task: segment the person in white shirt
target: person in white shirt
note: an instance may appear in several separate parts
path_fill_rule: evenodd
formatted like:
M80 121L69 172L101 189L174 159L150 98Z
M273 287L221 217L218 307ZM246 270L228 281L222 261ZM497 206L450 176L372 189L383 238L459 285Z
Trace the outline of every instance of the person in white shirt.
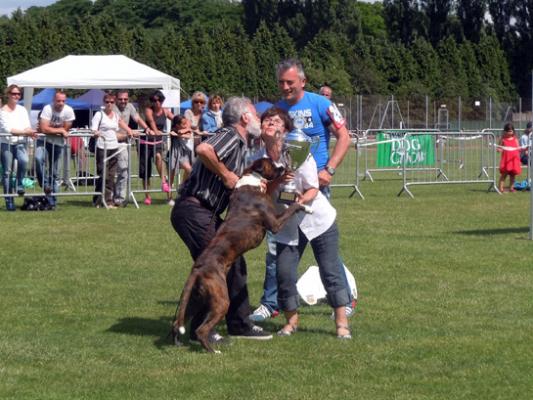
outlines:
M22 92L19 86L15 85L9 85L5 92L8 99L7 103L0 110L0 132L3 134L0 138L0 152L3 171L2 179L4 194L11 194L15 192L19 195L24 195L23 179L25 175L27 166L29 160L26 147L28 137L35 138L36 132L31 126L29 116L27 110L23 107L17 104L21 97ZM13 196L5 196L6 208L9 211L16 211ZM15 159L17 162L17 173L15 181L15 187L13 187L11 178L13 163Z
M97 178L95 191L104 193L103 182L104 164L106 169L105 191L104 196L105 200L105 204L102 201L101 195L94 195L92 204L98 208L103 205L105 205L109 208L118 208L114 203L115 183L115 177L117 170L117 158L120 151L127 151L123 148L119 148L119 143L117 137L117 132L121 129L125 131L129 137L133 137L133 132L121 118L115 109L116 96L113 94L105 94L103 99L104 103L104 110L95 113L91 122L91 128L97 138L96 149Z
M352 339L344 306L350 301L350 293L345 283L344 272L338 267L339 234L336 222L336 211L319 189L319 182L316 162L311 154L305 161L294 173L286 173L284 178L271 183L268 190L276 199L280 184L289 179L293 180L298 194L297 199L299 203L308 205L313 210L313 214L299 213L294 215L275 236L278 292L277 297L279 308L285 312L286 325L278 332L278 336L289 336L296 332L299 321L298 311L299 297L296 286L298 277L297 270L300 259L309 241L319 268L321 278L327 293L328 302L334 309L337 337L341 339ZM276 108L268 114L268 119L263 120L263 137L266 148L266 154L274 160L281 162L281 144L284 139L286 131L282 128L287 112Z
M45 106L40 114L39 125L40 132L45 134L46 138L41 138L37 141L35 153L35 157L36 171L39 184L43 188L48 200L50 206L54 208L56 205L56 199L52 193L59 193L59 178L58 174L61 156L65 145L65 140L69 135L69 130L72 126L75 116L73 109L66 104L66 93L57 90L54 96L53 103ZM48 169L44 166L48 162Z

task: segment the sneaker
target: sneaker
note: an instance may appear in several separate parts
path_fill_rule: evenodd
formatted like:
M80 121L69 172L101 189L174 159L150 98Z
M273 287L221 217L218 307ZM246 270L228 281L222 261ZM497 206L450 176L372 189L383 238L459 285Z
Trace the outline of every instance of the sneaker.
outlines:
M151 197L146 197L144 201L144 204L148 206L151 205L152 202Z
M173 199L169 199L171 200L168 200L167 204L172 207L175 205L175 201Z
M209 332L208 341L211 344L219 345L220 344L227 344L230 342L225 337L214 331ZM194 337L189 339L189 343L200 345L200 343L196 337Z
M252 326L249 330L239 334L229 335L232 337L240 339L263 340L269 340L273 338L272 334L265 331L261 327L256 325L252 325Z
M170 192L170 187L166 181L162 183L161 188L163 192L168 193Z
M357 302L356 298L355 300L354 298L349 306L348 304L345 308L345 311L346 315L348 318L354 315L355 313ZM331 319L334 320L335 320L335 312L333 311L331 315Z
M249 319L255 322L262 322L270 318L273 318L280 314L277 310L273 312L270 311L268 307L262 304L260 304L260 306L254 310L252 314L249 315Z

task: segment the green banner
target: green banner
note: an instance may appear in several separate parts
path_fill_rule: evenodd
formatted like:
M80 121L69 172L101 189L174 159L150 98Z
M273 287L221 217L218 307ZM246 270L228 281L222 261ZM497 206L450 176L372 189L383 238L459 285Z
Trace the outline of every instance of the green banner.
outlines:
M434 136L426 134L409 135L404 141L403 138L406 133L400 132L391 132L385 133L381 132L376 135L376 142L389 141L377 145L377 167L403 167L404 157L406 157L406 166L410 167L417 166L430 166L434 165Z

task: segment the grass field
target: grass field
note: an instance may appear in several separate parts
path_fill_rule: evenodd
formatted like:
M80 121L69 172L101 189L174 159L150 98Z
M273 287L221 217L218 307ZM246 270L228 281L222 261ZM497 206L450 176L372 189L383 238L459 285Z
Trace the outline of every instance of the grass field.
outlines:
M499 195L485 192L485 185L414 187L416 199L396 198L401 183L377 179L375 183L362 182L366 200L348 199L349 189L335 189L333 202L338 211L342 257L356 277L359 291L358 313L351 319L354 339L348 343L336 340L328 306L301 307L301 331L289 338L275 338L270 342L234 341L217 356L205 354L196 347L174 348L166 338L181 288L192 264L188 253L169 224L169 208L162 200L142 209L96 210L87 199L61 198L57 212L0 212L0 316L0 399L420 399L530 399L532 391L533 350L533 242L528 241L529 192ZM264 269L264 246L247 254L251 302L254 307L260 299ZM264 325L269 330L278 330L282 323L279 317ZM301 271L313 262L309 251L301 265Z

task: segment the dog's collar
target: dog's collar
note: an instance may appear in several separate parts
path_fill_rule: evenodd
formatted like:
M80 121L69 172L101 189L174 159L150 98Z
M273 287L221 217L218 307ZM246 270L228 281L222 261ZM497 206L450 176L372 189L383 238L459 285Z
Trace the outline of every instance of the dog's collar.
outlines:
M243 186L251 186L260 188L261 192L265 192L261 183L264 180L262 176L256 173L250 173L252 174L247 174L242 176L237 182L235 186L235 190Z

